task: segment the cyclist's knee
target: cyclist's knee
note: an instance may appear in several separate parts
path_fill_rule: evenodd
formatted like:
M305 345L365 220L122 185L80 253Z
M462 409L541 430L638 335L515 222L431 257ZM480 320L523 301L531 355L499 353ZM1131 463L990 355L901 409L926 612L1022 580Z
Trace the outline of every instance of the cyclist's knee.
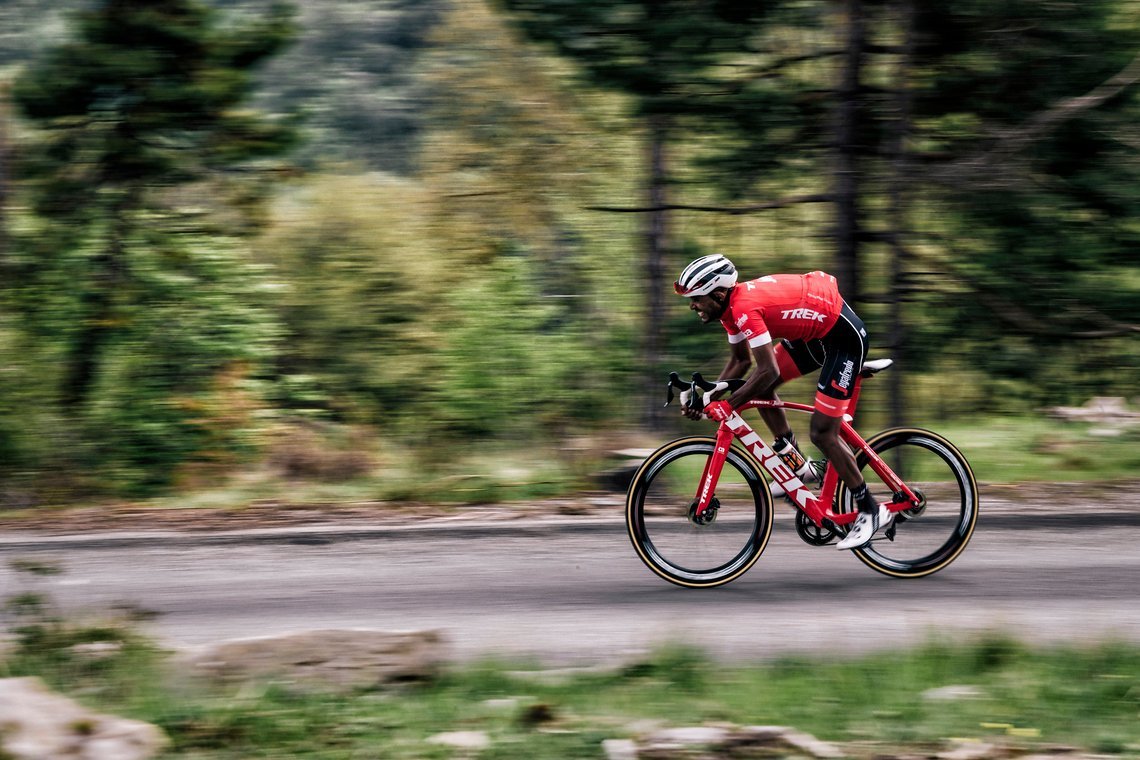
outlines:
M837 441L839 427L837 418L827 417L829 416L817 413L812 415L810 427L810 437L813 445L822 450L829 444Z

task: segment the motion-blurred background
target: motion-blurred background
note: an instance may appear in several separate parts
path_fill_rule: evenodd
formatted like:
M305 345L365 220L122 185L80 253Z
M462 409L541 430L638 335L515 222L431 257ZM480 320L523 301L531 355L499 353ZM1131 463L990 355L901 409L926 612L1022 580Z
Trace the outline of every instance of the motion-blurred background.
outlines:
M616 449L650 445L694 424L661 407L668 371L718 373L728 350L721 328L701 325L669 286L687 260L713 250L731 256L745 276L827 269L868 324L876 356L894 356L898 367L869 384L859 425L868 430L897 422L934 426L959 442L983 480L1107 478L1135 472L1140 436L1126 415L1140 388L1140 4L1135 0L889 0L689 1L677 0L326 0L289 6L261 1L6 0L0 3L0 505L9 508L117 499L176 498L183 504L235 504L255 498L477 500L528 498L592 487ZM1085 425L1062 422L1046 410L1108 396L1125 404ZM784 398L810 400L814 383L804 380Z

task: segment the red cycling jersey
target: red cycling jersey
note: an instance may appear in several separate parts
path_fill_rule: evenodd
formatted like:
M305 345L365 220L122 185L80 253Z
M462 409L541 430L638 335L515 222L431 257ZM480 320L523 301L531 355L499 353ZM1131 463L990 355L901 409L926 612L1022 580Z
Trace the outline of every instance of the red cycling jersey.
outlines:
M820 270L802 275L780 274L766 276L739 284L733 290L721 320L731 344L747 340L749 346L755 348L782 337L791 340L809 340L821 338L828 333L837 321L844 303L834 277Z

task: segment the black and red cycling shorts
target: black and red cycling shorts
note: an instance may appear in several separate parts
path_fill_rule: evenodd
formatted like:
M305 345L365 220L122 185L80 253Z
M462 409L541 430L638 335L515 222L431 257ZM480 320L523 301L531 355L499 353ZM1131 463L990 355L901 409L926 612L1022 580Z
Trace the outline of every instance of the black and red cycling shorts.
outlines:
M844 303L837 321L830 331L821 338L808 340L783 340L773 348L782 383L791 380L821 368L815 400L816 410L829 416L840 417L847 413L856 377L867 357L868 337L864 323L848 305Z

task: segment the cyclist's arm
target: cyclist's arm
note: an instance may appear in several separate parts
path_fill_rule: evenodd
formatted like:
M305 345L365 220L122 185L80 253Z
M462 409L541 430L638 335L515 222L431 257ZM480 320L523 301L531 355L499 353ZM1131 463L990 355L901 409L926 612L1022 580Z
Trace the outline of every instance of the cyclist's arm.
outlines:
M724 368L719 375L718 380L732 379L744 377L752 365L752 356L745 341L730 343L730 356ZM722 394L717 394L717 399Z
M751 357L754 361L755 367L742 386L728 398L728 402L734 408L738 408L747 402L759 396L768 394L778 384L779 374L772 342L767 342L762 345L751 347ZM744 352L748 353L745 342L733 346L735 358L737 345L741 346Z
M724 368L719 375L718 380L741 378L752 367L752 355L744 341L730 342L730 356ZM691 420L698 420L702 418L701 408L695 408L682 407L682 413ZM713 400L722 398L725 392L721 391L712 395Z

